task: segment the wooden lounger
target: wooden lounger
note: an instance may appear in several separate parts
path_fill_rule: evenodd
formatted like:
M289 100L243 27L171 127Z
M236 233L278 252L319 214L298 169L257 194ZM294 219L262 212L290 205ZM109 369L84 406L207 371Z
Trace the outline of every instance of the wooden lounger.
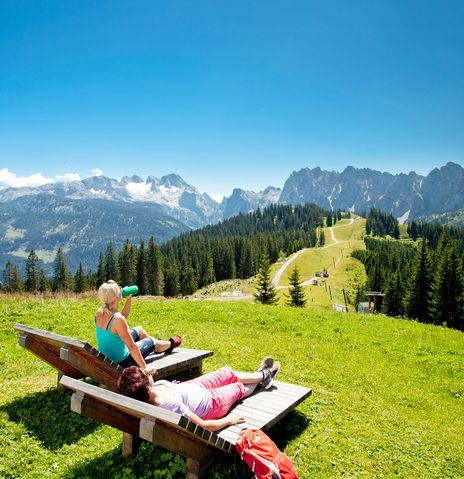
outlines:
M233 453L239 431L243 428L257 428L266 430L291 411L312 393L312 389L276 381L269 390L261 390L246 398L232 408L246 418L245 423L225 428L215 433L210 432L176 413L136 400L121 395L63 375L60 382L63 386L74 391L71 400L71 409L75 412L102 422L123 431L123 455L130 454L140 438L177 453L187 458L187 479L197 479L204 476L213 462L223 453Z
M115 390L117 381L124 369L86 342L76 339L17 323L14 327L20 333L19 344L32 352L58 370L58 381L63 374L78 379L85 377L89 377L98 383L111 390ZM202 360L213 355L212 351L183 348L176 348L172 353L168 354L163 353L154 355L153 361L158 369L157 380L194 368L196 373L201 374Z

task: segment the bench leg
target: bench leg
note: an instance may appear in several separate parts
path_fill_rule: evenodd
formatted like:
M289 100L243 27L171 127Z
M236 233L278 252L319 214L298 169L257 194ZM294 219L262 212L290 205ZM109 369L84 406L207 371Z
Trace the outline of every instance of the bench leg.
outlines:
M58 370L57 377L57 388L62 391L66 390L66 388L60 384L60 380L64 374L62 371Z
M191 374L195 377L202 375L202 366L203 368L202 360L199 360L191 369Z
M140 437L124 432L123 431L122 453L122 457L127 457L135 453L140 445L141 441Z
M187 458L187 470L186 479L198 479L206 477L212 465L216 460L220 453L215 454L211 452L206 456L200 460L196 460L191 458Z

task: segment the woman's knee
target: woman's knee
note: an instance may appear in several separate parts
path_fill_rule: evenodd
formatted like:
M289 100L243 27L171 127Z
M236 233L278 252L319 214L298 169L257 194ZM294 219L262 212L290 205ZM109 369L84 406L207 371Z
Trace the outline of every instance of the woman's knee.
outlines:
M144 329L144 328L138 325L139 326L135 326L134 328L137 332L140 338L140 339L144 339L150 336L148 334Z

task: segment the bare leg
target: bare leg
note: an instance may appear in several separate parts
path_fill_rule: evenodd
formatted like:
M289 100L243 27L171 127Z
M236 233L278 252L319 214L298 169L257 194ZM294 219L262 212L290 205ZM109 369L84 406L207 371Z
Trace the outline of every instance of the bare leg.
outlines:
M255 384L244 384L245 392L244 398L245 397L250 396L255 390L258 385L258 383L253 383Z
M155 346L155 352L159 353L162 352L163 352L170 348L171 344L172 343L168 340L162 340L154 338L151 338L154 340Z
M235 371L234 372L239 382L243 383L244 384L256 384L263 380L264 374L263 376L263 372L253 372L251 373Z
M139 336L140 340L142 340L150 337L148 333L140 326L135 326L134 328L137 332Z
M160 353L166 351L171 345L171 343L168 339L167 341L158 339L153 337L151 338L153 339L155 346L155 352ZM134 329L136 330L141 340L152 337L144 330L144 328L140 326L136 326Z
M256 388L260 381L262 381L264 377L264 373L262 371L258 372L251 372L253 373L234 371L235 374L239 382L240 382L244 385L245 393L244 398L252 394Z

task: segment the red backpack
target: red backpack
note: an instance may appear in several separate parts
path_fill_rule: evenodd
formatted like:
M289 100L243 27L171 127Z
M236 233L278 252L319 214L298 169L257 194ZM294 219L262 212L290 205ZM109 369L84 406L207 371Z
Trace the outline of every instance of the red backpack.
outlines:
M298 474L292 462L288 456L280 451L273 441L262 430L250 429L242 429L239 434L235 447L238 454L241 458L250 468L257 479L298 479Z

